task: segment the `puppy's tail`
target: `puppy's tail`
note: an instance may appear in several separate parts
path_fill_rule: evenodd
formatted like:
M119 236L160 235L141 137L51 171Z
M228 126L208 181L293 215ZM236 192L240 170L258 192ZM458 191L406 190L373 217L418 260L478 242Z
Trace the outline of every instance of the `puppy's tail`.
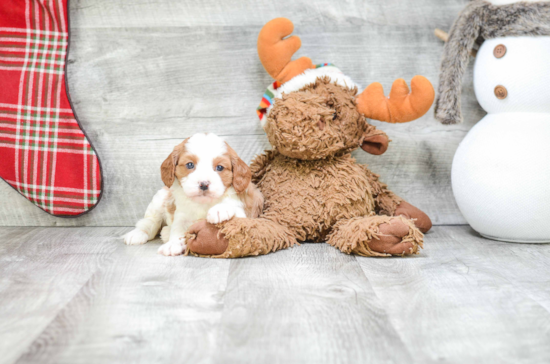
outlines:
M164 187L157 192L148 206L144 218L136 222L136 228L144 232L148 235L148 240L154 239L158 234L164 220L167 203L172 199L171 193L168 188Z

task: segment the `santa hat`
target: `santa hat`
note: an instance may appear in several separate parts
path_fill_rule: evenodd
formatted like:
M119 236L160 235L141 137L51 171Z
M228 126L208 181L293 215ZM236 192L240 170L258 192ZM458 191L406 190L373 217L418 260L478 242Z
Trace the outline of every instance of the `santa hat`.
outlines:
M534 0L528 1L494 0L490 1L474 0L461 12L452 27L444 51L441 66L439 86L435 106L435 118L445 124L454 124L462 122L461 107L461 90L463 76L469 61L469 55L473 48L476 40L480 37L486 40L499 37L512 36L550 36L550 1L540 1Z
M306 86L315 82L318 77L328 77L333 82L341 86L349 88L359 87L351 78L347 76L331 63L320 64L314 66L316 68L307 69L301 74L294 77L285 83L283 85L280 81L275 81L268 86L257 109L257 113L263 127L266 120L265 118L271 110L276 98L281 98L283 93L289 94L288 93L300 90Z

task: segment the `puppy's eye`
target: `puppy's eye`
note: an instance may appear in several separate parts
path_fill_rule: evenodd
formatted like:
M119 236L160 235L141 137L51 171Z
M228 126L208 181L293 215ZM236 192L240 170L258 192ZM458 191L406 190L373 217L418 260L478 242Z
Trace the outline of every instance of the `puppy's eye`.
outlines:
M216 166L216 171L220 171L220 172L224 170L224 167L220 165Z
M189 169L193 169L194 167L194 163L190 162L186 164L186 167Z
M335 120L337 118L337 114L335 113L333 113L332 118L332 120Z

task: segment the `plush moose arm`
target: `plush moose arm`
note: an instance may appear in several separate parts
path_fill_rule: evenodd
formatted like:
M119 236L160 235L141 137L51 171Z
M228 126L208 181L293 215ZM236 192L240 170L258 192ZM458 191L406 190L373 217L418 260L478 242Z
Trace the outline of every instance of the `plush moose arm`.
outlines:
M388 137L385 132L377 129L374 125L367 124L367 129L363 135L363 139L361 143L361 148L369 154L378 155L385 153L391 140Z
M257 185L262 179L266 172L268 167L272 161L278 153L272 150L266 150L263 154L257 155L251 162L250 167L252 174L252 182Z

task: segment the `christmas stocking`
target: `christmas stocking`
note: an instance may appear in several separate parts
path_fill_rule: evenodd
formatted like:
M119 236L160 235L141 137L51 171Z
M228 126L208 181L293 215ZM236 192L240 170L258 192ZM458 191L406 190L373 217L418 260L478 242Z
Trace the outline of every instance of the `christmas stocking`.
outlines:
M67 93L66 78L66 62L69 32L67 0L0 0L0 177L38 207L55 216L76 216L86 213L98 203L102 192L102 180L99 159L76 118ZM0 201L3 205L9 201Z

